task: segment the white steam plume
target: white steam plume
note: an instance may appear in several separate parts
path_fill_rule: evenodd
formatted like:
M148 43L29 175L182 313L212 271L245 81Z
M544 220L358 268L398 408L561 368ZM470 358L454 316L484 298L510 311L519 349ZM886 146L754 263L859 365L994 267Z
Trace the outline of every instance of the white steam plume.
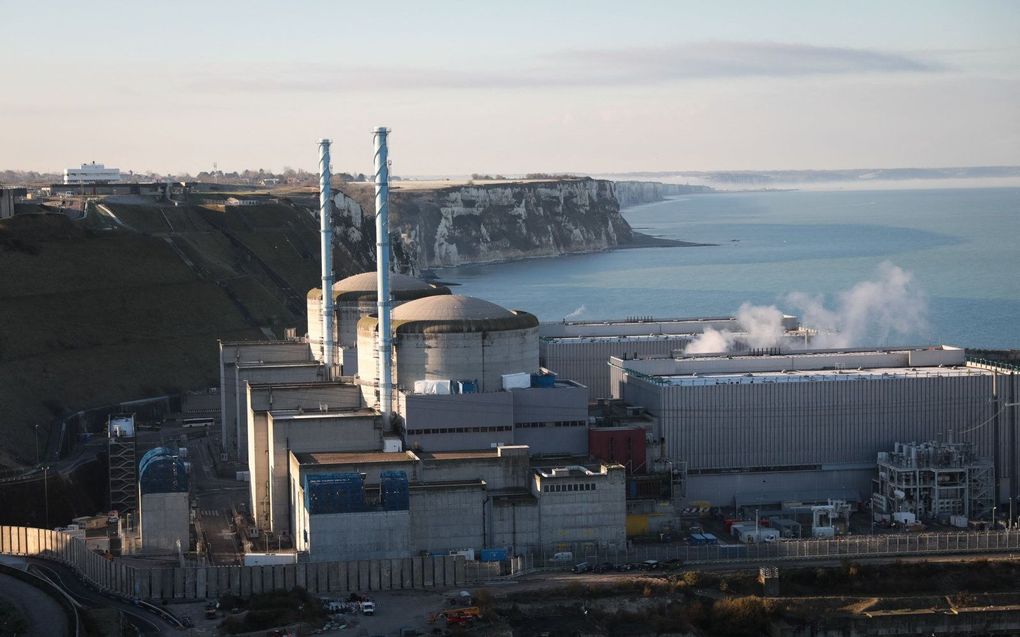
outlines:
M800 311L802 324L820 331L813 343L815 347L824 348L852 347L867 341L885 345L891 337L902 338L927 332L927 297L918 287L911 273L886 261L879 266L876 280L862 281L837 296L835 308L828 309L821 298L800 293L789 294L787 300Z
M583 315L587 310L586 305L582 305L571 312L564 317L564 320L576 319Z
M748 347L756 349L778 347L785 331L782 322L783 313L774 306L759 306L743 303L736 316L741 332L708 328L688 345L684 352L692 354L729 352L736 349L738 341Z
M803 325L818 331L811 343L814 348L842 348L856 346L869 342L884 344L892 337L907 337L927 331L927 304L925 295L917 286L911 273L885 261L879 266L875 280L862 281L837 295L835 307L828 308L821 297L798 292L787 295L786 301L798 310ZM741 332L708 328L688 345L685 352L691 354L732 352L740 347L759 349L782 347L785 330L782 323L783 313L774 306L759 306L743 303L736 316Z
M717 330L713 328L706 328L703 333L696 337L692 342L688 344L684 351L687 354L696 354L719 353L727 352L733 347L736 335L728 330Z

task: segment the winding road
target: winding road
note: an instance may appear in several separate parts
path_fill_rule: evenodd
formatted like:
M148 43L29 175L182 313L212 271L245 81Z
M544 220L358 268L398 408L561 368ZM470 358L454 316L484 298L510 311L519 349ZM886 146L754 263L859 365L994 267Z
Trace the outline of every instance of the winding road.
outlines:
M67 593L81 606L89 608L114 608L123 612L125 620L137 628L141 635L163 635L178 634L177 629L160 618L118 598L106 596L93 589L80 580L71 569L51 562L28 558L29 571L54 583Z
M29 627L25 637L51 637L57 635L66 635L70 634L64 609L54 598L39 588L6 574L0 574L0 598L9 602L29 621Z

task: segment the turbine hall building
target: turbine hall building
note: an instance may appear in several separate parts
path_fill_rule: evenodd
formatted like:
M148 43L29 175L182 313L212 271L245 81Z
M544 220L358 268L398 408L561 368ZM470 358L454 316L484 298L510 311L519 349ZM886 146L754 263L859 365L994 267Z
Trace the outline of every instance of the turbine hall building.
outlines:
M1020 394L1016 372L967 364L963 349L944 347L796 351L788 354L752 356L722 355L636 360L610 359L613 396L643 407L655 418L648 455L671 464L688 500L738 506L840 498L858 502L868 501L876 471L875 457L902 441L946 440L948 435L974 444L976 455L994 458L994 481L1001 502L1017 491L1016 414L1006 406Z
M608 361L610 357L629 358L670 357L683 353L689 344L707 330L725 331L738 335L737 344L738 349L748 349L739 337L745 330L736 317L671 318L636 317L623 320L550 322L539 324L540 362L544 367L588 387L591 399L607 398L611 395ZM801 327L797 317L784 315L781 320L785 345L796 346L805 342L811 333Z

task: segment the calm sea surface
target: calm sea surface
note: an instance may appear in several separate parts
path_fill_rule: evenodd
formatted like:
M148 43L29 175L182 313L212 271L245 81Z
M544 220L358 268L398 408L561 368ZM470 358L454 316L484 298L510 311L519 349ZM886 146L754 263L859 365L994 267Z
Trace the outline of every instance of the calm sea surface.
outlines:
M709 247L628 249L602 253L438 270L441 279L462 284L454 292L482 297L500 304L533 312L542 320L612 318L641 315L688 316L733 314L743 302L774 305L796 315L786 296L796 291L822 296L835 308L837 294L861 281L876 279L879 265L887 261L910 272L927 298L927 324L895 339L910 344L946 343L972 347L1020 348L1020 188L944 190L732 193L688 196L624 210L624 216L635 229L656 236L714 244Z

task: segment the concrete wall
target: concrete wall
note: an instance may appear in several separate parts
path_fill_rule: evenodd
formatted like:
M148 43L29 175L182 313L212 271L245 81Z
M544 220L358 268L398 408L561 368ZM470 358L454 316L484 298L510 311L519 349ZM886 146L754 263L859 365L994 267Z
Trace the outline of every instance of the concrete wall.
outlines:
M539 509L537 500L529 494L528 497L513 496L507 497L491 497L489 504L489 515L487 522L490 527L486 548L507 548L514 552L522 552L530 547L540 547Z
M461 459L437 462L429 459L427 455L423 456L420 472L420 480L430 482L458 482L484 480L489 491L508 489L529 489L531 477L531 470L527 447L501 447L498 451L502 457L470 459Z
M546 548L578 543L591 543L600 547L617 547L622 548L626 546L626 510L625 471L621 465L608 466L608 475L591 477L577 476L536 480L535 491L539 504L540 545ZM555 484L579 484L594 483L595 489L560 492L545 491L545 486Z
M263 342L220 342L220 372L221 420L223 449L243 457L247 454L248 444L241 438L248 433L242 418L245 414L244 401L245 392L243 380L255 382L286 382L292 380L316 380L319 375L313 375L309 378L307 372L295 376L284 373L280 375L238 374L238 367L256 364L279 364L309 362L313 361L310 348L307 343L284 341L267 341Z
M308 519L308 541L305 545L302 537L298 539L299 548L309 551L310 558L317 561L375 560L410 557L409 548L411 544L411 517L409 511L372 511L366 512L310 515Z
M257 526L264 530L271 529L270 500L270 470L268 420L268 412L254 412L248 409L248 458L250 510Z
M190 511L189 496L187 492L178 493L150 493L141 495L141 506L139 519L142 547L143 552L176 552L178 539L184 552L190 551Z
M398 410L403 415L405 440L408 447L431 451L473 450L491 448L494 443L529 445L533 454L556 454L587 455L587 419L588 389L575 384L559 383L554 388L535 388L472 394L428 395L400 393Z
M412 555L422 551L447 551L451 549L480 548L486 546L483 522L486 515L487 495L481 483L461 486L412 486L410 492L411 536L412 543L409 547Z
M539 455L550 454L588 456L588 440L587 429L589 393L587 387L558 382L554 388L536 388L510 391L514 405L514 445L529 445L532 454Z
M333 409L352 409L360 406L360 392L355 385L336 382L310 384L246 384L246 398L247 426L248 466L250 474L250 496L253 516L260 528L267 530L271 529L271 515L268 509L270 474L268 419L267 411L274 409L285 411L296 410L317 411L322 403Z
M86 549L84 541L61 532L33 528L0 526L0 554L39 557L67 564L95 587L118 596L159 602L163 600L213 600L228 592L246 597L256 591L286 590L299 585L314 594L381 591L405 589L446 589L471 584L461 556L455 556L303 563L269 566L257 566L146 568L129 564L117 558L110 560Z
M270 512L270 526L276 532L287 529L290 512L288 477L290 452L312 452L327 449L334 451L379 451L382 447L382 425L374 415L313 414L276 416L271 412L268 423L268 440L270 481L269 485L272 508Z
M503 442L510 445L513 441L514 401L512 392L492 392L484 393L448 395L431 395L399 394L400 410L404 417L405 442L408 448L418 448L428 451L443 451L485 449L495 442Z
M478 380L480 392L493 392L502 390L502 375L522 372L537 373L539 362L537 328L515 330L457 333L397 333L393 340L393 382L400 390L411 391L416 380ZM358 356L359 376L371 382L377 381L377 352L375 348L376 336L374 330L359 332ZM368 384L364 388L366 404L374 404L374 387Z

